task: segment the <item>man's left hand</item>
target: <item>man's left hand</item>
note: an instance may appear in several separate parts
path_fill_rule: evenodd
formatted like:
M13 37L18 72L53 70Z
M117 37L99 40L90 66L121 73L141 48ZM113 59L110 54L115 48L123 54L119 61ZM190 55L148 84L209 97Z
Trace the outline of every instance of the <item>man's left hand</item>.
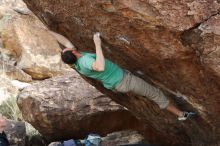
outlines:
M99 45L97 46L101 45L100 33L98 32L96 32L93 37L93 38L95 45Z

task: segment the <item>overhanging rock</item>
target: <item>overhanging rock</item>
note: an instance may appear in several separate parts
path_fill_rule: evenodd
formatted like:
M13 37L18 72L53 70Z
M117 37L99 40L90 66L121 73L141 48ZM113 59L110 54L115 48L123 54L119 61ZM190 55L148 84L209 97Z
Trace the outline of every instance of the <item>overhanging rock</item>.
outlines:
M220 34L216 33L209 33L204 36L197 31L198 25L202 24L217 15L220 7L219 1L215 0L204 1L194 0L161 1L157 0L151 1L133 0L92 0L55 1L49 0L24 0L28 6L49 28L66 36L82 51L94 51L94 45L92 39L93 32L100 31L103 39L103 48L105 56L111 60L141 77L146 80L150 79L165 89L177 95L184 95L185 104L179 108L197 111L198 117L193 120L182 123L178 122L175 117L166 112L159 111L158 107L143 98L130 95L119 95L105 89L94 81L91 81L97 88L128 109L140 119L147 124L152 126L154 130L164 136L165 138L158 137L157 143L168 145L191 145L195 146L206 145L215 145L219 143L220 135L220 120L219 116L220 106L219 107L220 99L219 84L220 76L218 71L219 65L219 44L215 43ZM214 29L219 29L219 25L215 25ZM215 51L209 49L210 44ZM208 24L213 26L213 22ZM203 42L201 47L200 42ZM150 140L155 140L155 137ZM212 21L219 21L217 19Z
M93 133L97 133L103 136L112 132L129 129L134 129L138 130L143 129L141 122L134 117L131 113L122 106L116 103L106 96L99 92L92 86L83 80L76 72L72 72L71 74L49 79L39 82L25 88L18 96L18 104L23 116L25 120L31 124L44 136L50 140L61 140L75 138L73 139L85 138L88 134Z

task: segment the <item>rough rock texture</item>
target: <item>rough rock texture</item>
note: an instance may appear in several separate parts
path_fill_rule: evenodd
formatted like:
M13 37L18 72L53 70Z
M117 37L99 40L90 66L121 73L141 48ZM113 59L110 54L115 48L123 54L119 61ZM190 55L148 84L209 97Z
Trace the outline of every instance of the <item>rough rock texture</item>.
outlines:
M97 133L101 135L105 135L111 132L127 129L133 129L139 126L140 122L133 116L123 107L115 103L111 99L97 91L95 88L83 80L76 72L72 72L71 75L67 75L49 79L43 81L38 83L34 83L33 85L26 88L19 94L18 99L18 104L23 114L24 119L28 122L32 124L38 131L46 137L51 140L58 140L74 138L75 139L81 138L85 138L89 133Z
M4 45L2 39L2 34L5 27L7 27L7 24L10 23L10 20L15 17L18 17L22 14L18 12L22 12L23 11L29 14L33 13L27 8L25 3L21 0L1 0L0 3L0 75L3 76L7 77L11 79L23 81L28 82L32 81L32 80L31 76L30 76L17 67L15 67L16 63L16 59L14 58L13 57L13 52L8 49L4 48ZM15 35L16 34L12 33L10 38L13 39L13 35Z
M4 101L8 99L8 98L15 97L18 95L19 91L19 89L12 84L11 80L6 78L0 77L0 86L1 84L0 89L0 104Z
M145 141L144 137L137 132L135 131L127 130L129 131L124 131L114 132L109 134L104 137L102 137L102 139L101 146L114 146L134 144L139 144L145 142ZM62 143L60 142L53 142L48 145L49 146L58 146ZM85 140L81 140L82 144L84 141Z
M104 146L116 146L121 145L138 144L143 143L145 141L144 137L137 132L135 131L119 131L121 132L116 132L109 134L106 136L102 138L102 142L101 145Z
M43 79L62 74L62 70L66 68L64 64L62 63L61 58L59 54L60 48L58 44L54 38L46 31L42 29L44 26L35 16L29 15L21 15L12 18L4 23L4 29L2 33L2 37L3 43L5 48L9 50L14 58L16 58L17 66L22 69L27 73L32 76L33 79Z
M21 0L1 0L0 3L1 8L5 10L9 10L9 9L14 10L21 9L19 10L24 10L25 8L25 11L28 11L28 9L25 3ZM30 13L30 10L29 11Z
M6 77L14 80L17 80L25 82L31 82L32 80L31 76L27 74L23 71L17 67L0 60L0 76Z
M0 3L0 19L9 19L15 16L17 16L21 14L31 14L31 12L27 7L25 3L21 0L1 0ZM3 22L0 22L0 31L2 28L1 23Z
M6 128L5 131L6 134L8 139L11 146L25 146L25 142L26 132L25 123L23 122L9 120Z
M25 12L29 14L31 11L26 7L25 3L21 0L1 0L0 3L0 104L5 100L9 98L16 97L20 89L29 84L27 83L22 83L25 82L30 82L32 81L32 77L24 72L21 68L17 67L16 64L16 60L13 56L13 52L8 49L5 48L2 39L2 33L4 29L10 21L11 19L15 17L19 17L21 14L18 12ZM14 33L12 33L10 38L13 39ZM21 82L18 81L23 81Z
M180 97L171 99L180 99L186 103L182 104L181 108L197 112L198 116L193 120L182 123L178 122L175 117L166 112L161 112L155 105L141 97L135 97L131 94L123 95L114 93L104 89L100 84L90 80L96 87L116 101L126 107L137 117L153 128L153 132L160 134L160 137L151 136L149 140L163 145L191 145L195 146L208 145L216 145L220 143L220 119L219 114L220 108L219 91L220 87L219 56L219 18L218 13L220 5L218 0L178 0L174 1L156 0L149 0L145 1L141 0L76 0L70 1L66 0L62 1L44 0L24 0L29 8L46 24L52 29L68 37L80 50L93 51L93 47L92 34L96 31L100 31L103 38L103 48L105 56L146 80L151 80L157 85Z

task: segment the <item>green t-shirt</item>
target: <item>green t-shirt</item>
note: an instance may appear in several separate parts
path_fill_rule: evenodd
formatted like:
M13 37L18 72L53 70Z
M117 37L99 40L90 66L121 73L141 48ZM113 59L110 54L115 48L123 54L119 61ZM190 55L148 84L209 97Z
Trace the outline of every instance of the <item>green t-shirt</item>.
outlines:
M105 88L110 89L114 89L120 82L123 78L123 70L116 64L107 59L105 59L105 70L100 72L99 71L95 71L92 69L92 65L93 63L96 59L96 54L88 53L86 53L82 52L83 56L79 58L75 64L75 67L78 72L88 77L90 77L98 80L101 81Z

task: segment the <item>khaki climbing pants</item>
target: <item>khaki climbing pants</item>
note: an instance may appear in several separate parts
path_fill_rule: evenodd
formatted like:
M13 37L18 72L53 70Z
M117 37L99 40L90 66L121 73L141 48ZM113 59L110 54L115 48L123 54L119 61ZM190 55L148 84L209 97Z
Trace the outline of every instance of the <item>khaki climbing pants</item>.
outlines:
M126 93L126 92L130 92L134 93L138 95L144 96L158 104L161 109L165 109L168 105L169 104L169 100L167 98L160 89L157 88L151 85L142 79L136 76L129 72L130 71L125 70L124 72L124 76L121 82L116 86L115 90L119 92Z

